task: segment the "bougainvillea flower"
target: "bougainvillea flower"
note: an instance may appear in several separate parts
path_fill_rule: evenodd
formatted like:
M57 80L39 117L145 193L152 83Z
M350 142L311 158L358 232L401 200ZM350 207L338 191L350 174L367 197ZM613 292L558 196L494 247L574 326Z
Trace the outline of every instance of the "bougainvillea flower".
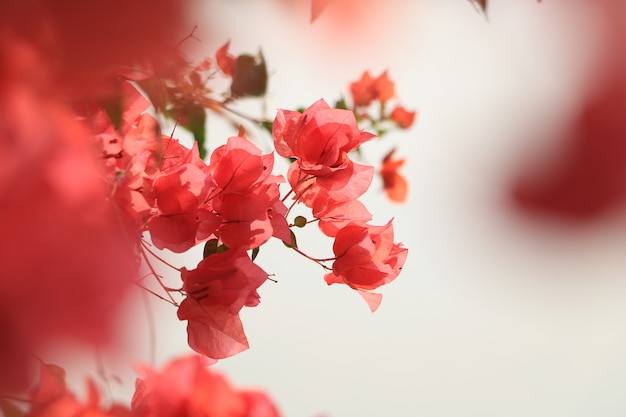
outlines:
M372 215L367 209L364 204L357 200L352 200L345 202L339 202L329 199L317 198L312 208L314 217L319 219L318 225L321 231L326 235L334 238L339 230L351 223L364 225L372 219Z
M156 200L157 215L150 219L147 226L155 246L161 249L166 248L176 252L183 252L197 244L197 236L200 222L197 216L200 207L208 195L212 184L208 181L205 171L192 164L185 164L176 171L159 176L154 181L152 187L152 194ZM213 219L209 217L204 217L203 236L207 235L209 222L213 224L215 230L219 226L220 221L215 215Z
M403 129L407 129L411 127L415 121L416 115L416 111L410 111L406 109L401 105L397 105L392 111L390 115L391 120L396 123L399 127Z
M191 348L211 358L219 359L234 355L248 348L248 344L238 314L244 306L255 306L260 302L256 289L267 280L268 274L252 262L245 250L240 248L214 254L207 257L193 270L182 269L183 288L187 296L180 305L178 313L179 320L188 320L188 341Z
M325 279L328 284L339 283L345 284L356 290L366 291L375 289L394 280L400 272L406 260L408 250L400 244L394 243L393 226L391 221L384 226L348 225L337 232L333 248L336 258L333 264L332 273L325 274ZM376 309L378 305L369 304L372 311Z
M220 213L223 220L218 232L221 241L228 247L241 247L245 249L250 249L261 245L271 238L272 232L271 222L269 218L268 211L273 204L268 190L269 184L255 192L244 194L235 194L229 193L221 196L214 201L214 209Z
M316 200L321 199L325 201L329 199L338 202L344 202L356 199L365 193L370 186L374 173L373 167L355 163L346 157L345 163L330 169L320 170L304 169L298 160L292 163L287 173L289 182L299 201L312 208Z
M245 138L237 136L229 138L226 145L220 146L211 154L209 166L212 177L218 187L220 192L225 192L244 193L252 191L255 186L262 183L270 177L273 167L274 162L273 153L263 155L259 148Z
M372 101L377 100L381 102L386 102L395 96L395 84L389 79L387 70L385 71L375 79L371 77L369 71L365 71L359 80L350 84L350 89L353 99L354 105L358 107L361 106L368 106Z
M265 243L274 235L287 243L291 241L290 234L285 230L289 228L284 216L288 210L279 199L280 195L277 184L262 184L251 192L243 194L230 193L219 195L213 202L214 209L220 216L222 222L216 234L227 247L240 247L244 249L250 249L258 247Z
M194 298L186 298L181 304L178 311L178 319L187 321L188 345L195 351L213 359L221 359L233 356L248 349L249 345L239 314L231 314L227 307L219 304L212 304L202 303Z
M392 159L393 155L395 152L395 147L385 156L382 162L382 166L380 172L383 182L383 187L387 196L391 201L401 203L406 201L408 189L407 180L397 172L405 163L405 159Z
M289 110L279 110L273 124L272 131L276 152L283 157L300 159L303 167L311 168L315 166L332 167L344 162L344 156L364 143L374 138L375 135L360 130L357 125L354 113L348 110L331 108L324 100L319 100L301 113Z
M263 155L261 150L244 137L237 136L229 138L226 145L220 146L212 153L209 168L216 186L210 198L213 210L222 218L222 224L216 233L227 247L241 247L247 249L258 247L274 236L290 243L290 236L286 219L287 210L281 200L277 184L284 181L284 177L271 175L274 161L272 153Z
M170 362L159 372L146 367L140 369L143 378L137 379L135 393L131 402L132 412L137 417L279 417L276 407L264 392L249 390L238 390L232 387L225 377L204 366L202 359L196 356L188 356Z
M63 417L67 416L76 417L132 417L129 409L119 404L114 404L107 408L100 405L100 395L93 381L88 381L87 399L83 402L67 389L65 378L65 371L57 365L42 364L38 383L31 393L31 407L24 417Z
M356 149L365 142L375 137L358 129L354 115L351 111L330 108L326 102L319 100L302 113L286 110L279 110L273 125L273 133L276 150L282 156L295 159L288 171L288 180L296 194L296 198L312 208L315 199L324 194L324 198L328 198L338 201L347 201L355 199L362 195L370 185L374 172L372 167L354 163L348 156L349 152Z

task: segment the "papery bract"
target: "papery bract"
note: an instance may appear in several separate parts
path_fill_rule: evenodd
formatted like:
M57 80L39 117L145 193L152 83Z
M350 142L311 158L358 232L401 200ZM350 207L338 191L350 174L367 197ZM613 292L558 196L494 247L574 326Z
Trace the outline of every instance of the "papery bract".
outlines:
M274 235L274 223L280 227L288 223L280 219L280 213L287 211L281 209L272 211L274 216L270 218L270 213L276 205L281 206L277 184L268 184L257 188L252 192L245 194L225 194L215 200L214 207L221 214L222 222L217 232L217 234L227 247L240 247L246 249L251 249L259 246L266 242Z
M326 236L335 237L339 230L351 223L364 225L372 219L372 215L367 209L364 204L357 200L352 200L345 202L338 202L334 200L318 198L313 206L313 214L315 218L319 219L319 227Z
M394 243L393 226L391 221L384 226L348 225L337 232L333 247L333 251L336 257L332 267L332 273L326 274L325 279L328 284L339 283L346 284L355 290L373 290L394 280L400 272L406 260L408 250L400 244ZM373 311L378 306L369 304Z
M232 137L228 139L227 144L219 147L212 153L209 166L211 174L216 184L220 189L229 192L248 192L252 191L255 185L264 182L271 174L274 162L273 154L262 155L261 150L245 138L241 137Z
M284 240L289 238L287 222L284 216L288 210L279 199L278 182L284 182L283 177L271 175L274 162L272 153L263 155L260 149L243 137L230 137L227 144L217 148L211 156L210 169L217 188L214 190L211 205L223 221L216 233L227 247L255 248L261 245L274 235Z
M374 172L372 167L354 163L347 154L375 136L358 129L354 115L351 111L330 108L325 101L319 100L302 113L286 110L279 110L275 119L272 131L277 152L282 156L296 159L289 168L287 176L298 200L312 208L317 198L330 199L340 202L356 199L364 193L370 185Z
M159 176L155 179L152 188L152 192L155 199L158 212L156 216L151 218L147 225L154 244L160 249L166 248L176 252L183 252L198 243L198 231L201 221L198 217L198 211L208 195L212 185L204 171L192 164L186 164L173 172ZM221 220L207 211L203 219L203 224L202 238L211 234L220 224Z
M243 306L255 306L260 302L256 289L267 280L268 274L251 261L244 249L231 249L226 251L208 256L193 270L182 269L183 288L187 296L180 305L178 313L179 320L188 320L189 345L193 349L211 358L219 359L233 355L249 348L238 315Z
M362 144L374 138L373 134L361 131L358 127L353 112L341 109L333 109L323 100L318 100L302 113L288 110L279 110L273 124L272 132L277 153L286 158L297 158L301 160L302 165L308 167L319 166L332 167L342 162L346 153L356 149Z
M344 202L356 199L363 195L369 187L373 178L374 172L373 167L355 163L346 158L345 163L331 169L316 172L308 169L303 169L299 161L295 161L290 167L288 171L288 180L295 192L298 199L309 207L313 207L318 199L322 199L325 201L329 199L338 202Z

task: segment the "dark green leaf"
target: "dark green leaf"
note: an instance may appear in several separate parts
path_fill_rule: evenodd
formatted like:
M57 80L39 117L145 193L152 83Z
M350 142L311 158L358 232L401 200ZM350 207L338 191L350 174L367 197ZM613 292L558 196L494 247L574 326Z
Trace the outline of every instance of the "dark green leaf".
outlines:
M118 132L121 127L124 108L122 96L117 94L112 96L104 98L99 102L114 126Z
M146 94L149 100L154 107L157 112L163 112L171 100L168 93L167 89L162 81L151 79L147 79L136 82L139 86Z
M255 96L263 96L266 92L268 78L266 64L263 56L260 51L257 56L246 54L239 55L236 59L235 64L235 70L231 87L231 93L234 97Z
M205 244L203 252L203 258L206 258L211 255L217 253L218 245L219 241L215 238L207 241Z
M262 122L261 123L261 127L266 130L271 134L272 132L273 126L273 122L268 121L264 121Z
M334 107L337 109L342 109L347 110L348 108L345 98L342 97L341 99L336 102Z
M291 239L291 243L289 244L283 242L284 245L289 248L297 248L297 242L296 237L293 231L291 229L290 231Z
M206 110L202 107L194 103L188 102L181 110L181 117L183 121L182 126L192 132L194 139L198 144L199 154L203 160L206 156L206 150L205 146L206 138Z

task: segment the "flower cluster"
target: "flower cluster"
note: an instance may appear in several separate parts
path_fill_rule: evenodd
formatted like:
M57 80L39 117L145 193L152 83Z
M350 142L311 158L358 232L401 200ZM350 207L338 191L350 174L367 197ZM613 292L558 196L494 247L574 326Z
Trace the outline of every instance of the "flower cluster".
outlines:
M358 81L350 83L350 90L352 98L353 110L358 120L362 123L368 123L370 128L376 131L379 136L385 135L391 127L402 129L409 129L413 124L416 117L416 112L407 109L397 102L389 112L389 108L391 101L396 98L395 83L390 79L387 71L374 78L366 70ZM405 159L391 160L396 148L394 148L383 158L379 172L383 182L383 188L390 201L398 203L406 202L408 191L407 180L397 171L405 163ZM373 108L377 102L378 108ZM344 107L347 107L344 101Z
M105 347L109 341L116 310L132 284L176 306L178 319L187 322L189 348L212 360L226 358L249 348L239 312L261 302L257 291L270 275L254 261L260 247L276 237L285 247L325 267L327 284L343 283L363 296L373 312L382 298L372 291L396 279L406 259L407 249L394 241L392 221L383 226L370 225L372 215L359 199L369 188L376 170L353 160L354 152L376 136L361 129L354 110L333 108L321 99L304 111L279 110L273 121L245 118L230 107L238 98L263 96L267 87L267 72L262 54L233 56L227 42L213 58L191 67L169 40L179 31L183 13L177 2L169 0L153 4L144 0L133 0L123 7L129 13L113 17L98 8L94 11L74 0L62 3L40 0L32 10L22 5L0 5L0 38L0 109L0 195L2 287L0 295L0 370L0 413L32 417L67 416L138 417L168 415L194 416L277 417L278 411L262 392L233 390L222 377L207 370L196 356L171 363L160 373L144 367L131 406L102 406L96 384L89 382L87 401L81 401L66 388L63 368L42 364L39 380L27 401L31 407L23 413L5 396L33 385L33 368L44 345L68 337ZM274 152L265 153L245 136L245 128L208 153L205 145L206 111L212 111L232 121L238 117L270 129L277 154L294 161L285 173L274 173ZM334 239L333 257L314 259L299 249L294 231L315 221L323 234ZM161 257L158 249L182 254L204 243L204 255L195 268L177 268ZM358 104L361 110L367 100L387 100L395 95L388 81L381 81ZM104 40L99 11L116 22L123 33ZM125 45L126 34L145 8L151 21L136 29L143 35ZM168 287L151 262L159 261L176 271L176 285ZM227 92L216 96L210 82L218 72L231 82ZM195 139L189 148L174 137L178 127L190 130ZM290 215L296 203L309 208L311 221ZM171 135L161 133L164 118L175 121ZM80 19L75 22L68 10L74 6ZM144 281L152 276L156 290Z
M405 260L407 251L398 244L393 243L393 229L390 222L385 228L385 233L367 224L372 218L368 210L358 199L369 187L373 176L374 168L353 162L348 154L375 136L358 129L354 115L351 111L331 108L321 99L302 113L280 109L272 129L277 152L282 156L295 159L288 171L288 180L294 192L294 199L310 207L323 233L335 238L334 251L336 257L331 273L326 276L327 283L344 283L362 294L373 312L378 308L380 297L366 292L391 281L397 276ZM361 274L368 269L372 274ZM363 231L367 238L355 230ZM375 242L374 234L379 241ZM383 239L385 244L380 246Z
M401 128L406 129L413 125L417 112L408 110L398 103L389 114L386 110L386 106L389 101L396 97L395 85L388 75L387 70L374 79L368 71L365 71L359 80L350 84L350 89L352 96L353 103L359 117L370 120L375 124L379 124L385 121L391 121ZM368 112L369 108L374 102L378 102L380 107L378 116L373 116Z

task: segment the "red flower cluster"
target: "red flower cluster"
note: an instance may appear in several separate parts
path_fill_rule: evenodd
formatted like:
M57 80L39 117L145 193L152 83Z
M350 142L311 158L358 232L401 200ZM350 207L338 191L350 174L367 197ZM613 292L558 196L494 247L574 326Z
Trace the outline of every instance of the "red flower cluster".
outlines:
M354 229L369 231L382 236L383 232L367 223L373 217L358 199L370 186L374 168L354 163L348 154L375 136L358 129L354 115L351 111L331 108L321 99L302 113L288 110L279 110L273 126L273 135L277 152L282 156L295 159L288 170L288 179L295 193L295 199L312 208L314 217L320 220L320 229L330 237L335 237L334 251L337 258L333 266L333 274L328 274L326 280L329 284L344 283L364 294L373 312L380 304L380 297L373 297L367 291L389 282L397 276L405 260L407 251L398 244L388 247L389 239L393 240L393 229L391 223L385 226L383 247L375 249L370 248L374 239L366 239ZM355 276L366 270L372 272L359 278ZM351 251L345 251L349 247L354 247Z
M279 110L273 125L273 132L275 147L278 154L287 158L297 158L290 167L288 173L288 180L300 201L312 208L319 205L319 201L330 202L348 202L361 196L368 188L373 175L373 168L355 163L349 158L348 153L356 149L365 142L374 138L372 134L361 131L357 126L353 113L347 110L333 109L323 100L319 100L302 113L289 110Z
M180 305L178 316L180 320L188 320L188 339L190 348L211 358L219 359L234 355L248 348L248 343L238 314L244 306L255 307L260 301L256 289L265 282L268 276L261 268L252 262L244 249L239 248L209 255L193 270L182 269L183 288L188 297Z
M365 71L359 81L350 83L350 89L355 108L362 108L370 106L375 100L383 105L396 96L394 82L390 80L387 71L375 78L370 75L369 71ZM378 122L389 120L393 122L399 127L403 129L407 129L413 124L416 115L416 111L409 111L399 104L388 114L381 113L377 119L363 112L359 113L361 117L368 119L372 119Z
M149 231L155 247L176 252L183 252L214 237L231 250L205 258L194 271L182 270L183 290L187 297L180 306L179 319L188 321L189 344L194 349L212 358L223 358L235 354L248 347L238 314L242 306L256 306L254 291L267 279L267 274L252 262L245 251L262 245L275 235L289 245L292 238L286 218L287 208L281 200L278 185L285 180L272 174L274 160L272 154L264 154L244 137L230 137L226 144L215 149L208 165L199 158L197 147L188 150L175 140L158 134L155 118L145 113L148 103L130 84L126 84L126 101L130 106L123 115L121 129L115 129L102 112L97 119L100 132L97 136L107 159L108 178L112 185L113 197L138 237L145 230ZM200 290L209 291L210 296L199 294ZM215 288L228 288L224 292Z
M394 280L400 272L405 262L408 250L404 248L399 244L394 243L393 227L391 221L384 226L375 226L351 224L343 228L337 233L333 247L336 258L332 268L333 272L325 275L325 279L328 284L343 283L358 291L365 299L373 312L377 309L381 300L380 294L370 293L366 291L375 289Z
M30 369L43 345L67 336L100 345L107 341L115 310L130 283L143 287L138 274L142 260L167 297L144 288L178 307L178 319L187 321L189 347L208 357L220 360L249 348L239 315L244 306L255 307L260 301L257 290L269 277L253 260L258 249L274 236L299 253L291 226L303 227L307 222L288 223L287 195L309 207L324 234L335 238L333 272L326 275L327 283L342 282L361 293L374 311L381 296L368 292L395 279L405 261L407 250L394 242L391 222L384 226L369 226L372 216L358 198L369 188L375 169L355 162L348 155L375 136L359 129L353 111L332 109L321 99L303 113L281 109L272 127L278 154L295 160L285 177L273 174L274 153L266 154L240 134L214 150L206 164L204 154L206 110L239 114L227 106L239 97L264 95L268 82L263 54L231 56L226 43L217 53L215 65L209 60L191 69L176 48L185 9L178 0L114 0L105 7L77 1L27 0L0 4L0 214L0 264L2 268L0 300L0 395L32 385ZM81 401L67 390L62 368L44 364L27 413L13 410L13 400L0 396L0 412L31 417L74 416L118 417L183 416L278 417L275 406L260 392L234 390L219 376L204 369L196 357L170 363L161 374L144 368L144 379L138 381L131 407L102 407L95 383L89 383L87 401ZM181 253L206 241L204 258L194 269L180 268L182 288L168 288L149 261L160 258L143 238L148 231L155 247ZM158 120L146 112L150 106L192 132L195 140L191 150L161 132ZM371 99L385 101L396 95L385 73L366 90ZM207 84L218 68L231 80L230 93L217 99ZM401 126L410 126L409 116L397 108L391 117ZM287 181L292 188L282 198L279 186Z
M157 124L153 117L144 112L149 104L131 85L125 83L126 102L131 104L123 116L122 128L116 129L103 113L98 117L100 130L98 137L107 161L108 177L116 200L126 213L139 235L146 229L150 231L153 243L160 249L182 252L216 235L228 247L254 248L263 244L273 235L290 242L288 226L284 216L287 210L279 198L278 184L284 181L281 177L271 175L273 164L273 154L262 155L257 147L242 137L233 137L212 153L209 166L199 158L197 146L189 151L177 141L158 133Z

